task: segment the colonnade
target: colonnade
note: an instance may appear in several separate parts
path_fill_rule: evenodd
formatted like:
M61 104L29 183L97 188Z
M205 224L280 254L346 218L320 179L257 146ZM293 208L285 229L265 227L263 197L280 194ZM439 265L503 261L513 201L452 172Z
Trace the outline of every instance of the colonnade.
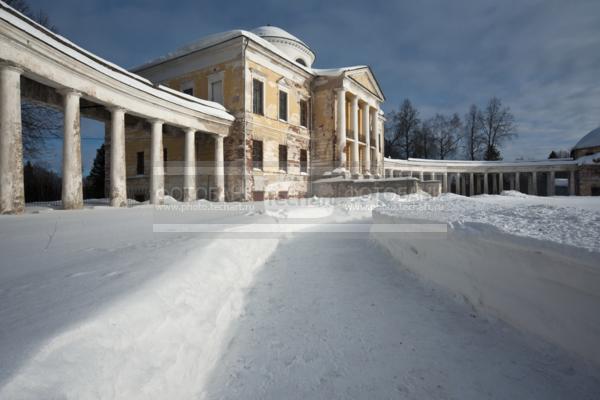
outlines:
M572 196L576 194L576 173L577 167L576 162L560 161L560 166L557 162L549 161L544 165L539 165L528 171L521 167L517 171L508 164L504 168L493 171L484 170L480 167L464 168L460 171L455 167L451 169L449 165L444 169L439 168L439 162L435 161L435 169L397 164L407 162L403 160L386 160L385 171L385 178L412 177L418 177L421 181L425 180L425 174L430 175L431 180L440 180L442 184L442 192L451 192L462 195L471 196L478 194L498 194L505 190L525 191L529 194L534 195L544 194L553 197L556 193L556 174L561 173L567 176L567 193ZM545 190L540 190L539 181L545 182ZM526 184L527 189L523 188L522 181Z
M4 62L0 64L0 214L23 212L25 204L23 166L23 146L21 112L21 76L24 70L13 63ZM82 95L79 91L67 87L56 90L62 97L62 107L64 115L62 159L62 189L61 194L63 209L78 209L83 207L83 188L81 142L81 122L80 103ZM110 187L108 195L112 207L123 207L127 205L127 192L125 120L127 109L117 106L105 106L110 113ZM164 120L147 117L151 125L151 150L150 203L155 204L162 204L164 199L163 126ZM186 128L185 136L184 201L196 200L195 136L198 130L194 128ZM215 141L215 181L217 201L224 201L224 171L223 134L213 134Z

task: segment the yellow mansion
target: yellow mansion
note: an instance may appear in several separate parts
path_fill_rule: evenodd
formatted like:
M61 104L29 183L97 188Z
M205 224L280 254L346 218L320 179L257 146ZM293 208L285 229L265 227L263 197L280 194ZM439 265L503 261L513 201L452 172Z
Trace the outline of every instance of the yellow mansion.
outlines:
M384 96L369 66L359 66L335 69L312 69L316 54L301 40L278 27L264 26L251 31L235 30L209 36L165 56L134 69L134 73L190 96L219 103L236 118L228 136L224 138L225 196L227 200L255 200L306 196L311 194L311 181L321 178L338 176L357 179L375 179L383 176L383 116L381 109ZM127 188L130 197L147 198L149 189L150 163L150 142L146 130L128 129L126 137ZM208 135L194 135L196 198L214 198L215 141ZM177 198L182 198L183 177L181 172L184 158L185 140L181 132L164 130L165 192Z

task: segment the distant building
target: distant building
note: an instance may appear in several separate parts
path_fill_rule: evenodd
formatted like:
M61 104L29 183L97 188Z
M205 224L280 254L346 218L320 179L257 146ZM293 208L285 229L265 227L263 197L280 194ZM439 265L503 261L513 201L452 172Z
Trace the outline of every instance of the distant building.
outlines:
M580 166L578 173L578 179L579 195L586 195L600 196L600 126L587 134L574 146L571 153L573 158L577 159Z

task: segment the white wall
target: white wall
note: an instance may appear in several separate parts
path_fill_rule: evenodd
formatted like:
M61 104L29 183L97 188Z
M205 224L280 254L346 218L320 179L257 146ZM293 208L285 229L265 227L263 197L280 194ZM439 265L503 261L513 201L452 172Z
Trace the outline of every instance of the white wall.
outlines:
M517 328L539 336L587 359L600 365L600 268L598 264L599 254L541 241L513 236L503 233L488 225L476 224L467 224L458 226L449 226L447 235L422 235L418 237L407 234L372 233L372 237L404 267L414 272L421 277L444 287L454 294L467 300L478 310L504 320ZM403 220L399 217L382 216L374 212L374 222L389 223L416 222Z

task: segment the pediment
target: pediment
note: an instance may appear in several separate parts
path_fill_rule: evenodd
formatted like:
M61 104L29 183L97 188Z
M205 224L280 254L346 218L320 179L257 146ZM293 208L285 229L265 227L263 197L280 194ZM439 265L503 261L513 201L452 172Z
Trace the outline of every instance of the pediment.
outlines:
M363 68L358 70L349 72L346 73L346 76L352 79L359 84L369 91L376 95L382 100L384 99L384 95L369 68Z

